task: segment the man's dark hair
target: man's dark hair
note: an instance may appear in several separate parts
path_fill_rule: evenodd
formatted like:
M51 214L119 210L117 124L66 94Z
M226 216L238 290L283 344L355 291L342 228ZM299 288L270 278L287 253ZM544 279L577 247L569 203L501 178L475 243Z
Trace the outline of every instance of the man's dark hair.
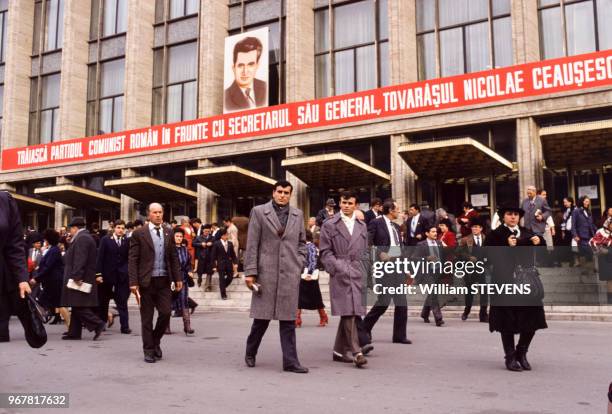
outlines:
M290 187L290 192L292 192L293 188L292 184L289 181L285 180L278 180L273 186L273 191L277 191L275 190L279 187L283 188Z
M378 205L383 205L383 203L381 199L379 198L373 198L371 201L371 207L374 207Z
M340 196L341 199L349 200L350 198L354 198L356 203L359 201L356 192L355 192L351 190L346 190L341 193Z
M191 220L190 224L193 225L195 223L202 224L202 222L200 218L195 218Z
M60 236L58 232L53 229L47 229L43 234L43 239L47 241L50 246L55 246L59 243L60 239Z
M134 223L130 221L128 223L127 221L126 228L129 229L133 229L134 227Z
M229 217L224 217L223 220L225 222L231 222L231 218Z
M114 226L121 225L125 226L126 224L123 220L119 219L114 222Z
M420 208L418 204L414 203L412 204L410 204L409 208L413 208L418 211L420 212L421 209Z
M184 237L185 233L184 229L180 227L175 227L177 228L173 229L173 233L175 234L179 233L183 235Z
M450 230L448 231L452 231L452 225L451 220L450 220L447 218L440 220L438 224L443 224Z
M178 220L174 220L174 219L170 221L169 224L172 224L170 225L174 224L178 224L177 221Z
M383 209L382 211L383 215L387 215L391 212L390 211L394 209L395 204L395 200L391 199L386 199L384 203L383 204Z
M463 204L463 208L465 208L472 209L473 207L472 203L468 201L465 201Z
M134 227L139 226L143 226L144 224L142 220L138 219L137 218L134 222Z
M250 36L246 37L235 44L233 51L233 64L236 65L237 57L238 53L248 53L254 50L258 51L257 52L257 61L258 63L262 53L263 47L261 41L256 37Z
M210 224L205 224L203 227L203 229L211 229L212 227L212 225Z
M217 234L219 238L220 237L224 235L227 234L227 229L225 228L220 228L220 229Z
M425 231L426 233L430 233L432 229L438 230L438 227L435 225L431 225L431 224L427 226Z

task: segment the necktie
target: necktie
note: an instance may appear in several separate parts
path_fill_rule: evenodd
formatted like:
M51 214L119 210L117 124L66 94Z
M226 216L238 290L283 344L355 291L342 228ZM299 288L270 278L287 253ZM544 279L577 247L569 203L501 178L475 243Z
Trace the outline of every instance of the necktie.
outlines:
M121 247L121 239L119 238L118 237L117 242L118 247Z
M155 230L158 237L161 238L160 229L159 227L155 227Z
M245 91L245 96L246 96L248 100L250 105L255 106L255 102L252 97L250 91L251 93L251 89L250 88L246 88Z
M480 237L478 235L476 238L476 244L479 248L481 245Z
M394 237L395 245L398 246L400 245L399 238L397 231L393 225L391 225L392 231Z
M439 250L437 244L432 244L430 245L430 249L432 256L433 256L437 259L439 259Z
M227 253L227 242L224 242L223 244L225 252Z

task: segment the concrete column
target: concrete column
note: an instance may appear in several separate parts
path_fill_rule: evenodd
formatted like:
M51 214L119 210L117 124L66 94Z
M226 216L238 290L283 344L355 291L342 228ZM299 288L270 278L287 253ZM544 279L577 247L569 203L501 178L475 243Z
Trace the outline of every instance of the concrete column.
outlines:
M409 141L405 135L393 135L390 137L391 143L390 147L391 149L391 184L392 198L394 198L402 210L406 210L411 203L417 202L416 195L416 175L407 164L400 156L397 151L400 144Z
M120 218L127 222L135 220L137 212L135 208L136 200L126 195L121 194L120 199L121 199L120 210ZM121 169L121 177L124 178L138 176L137 172L133 169Z
M416 13L415 0L388 0L389 42L389 58L391 78L391 84L400 84L418 81L417 47L416 34Z
M291 102L315 99L315 85L314 46L315 41L314 24L314 0L286 0L286 45L285 49L286 61L285 75L286 101Z
M55 202L54 224L54 228L57 229L62 226L66 226L68 223L69 216L72 212L72 210L69 206L59 202ZM62 176L58 176L56 179L56 185L73 184L73 182L70 178Z
M308 187L305 183L296 176L288 171L286 171L286 180L290 182L293 187L292 196L290 200L290 205L300 209L304 212L304 219L307 220L310 212L310 203ZM301 155L303 152L298 147L286 148L286 156L291 157Z
M128 16L125 55L125 78L124 117L126 130L144 127L151 125L152 91L152 75L148 71L143 77L143 68L153 69L153 40L154 32L153 28L155 8L155 2L148 0L129 0L128 5Z
M540 60L539 40L539 30L537 0L512 0L511 5L512 35L514 63L519 64Z
M519 118L516 125L517 155L519 182L519 200L525 196L527 186L532 185L542 189L543 184L543 160L542 147L539 135L539 128L533 118Z
M200 14L199 73L199 102L198 109L199 117L206 117L223 113L223 97L224 89L223 85L224 67L224 43L227 33L229 14L227 0L201 0Z
M91 2L78 0L67 0L64 4L64 34L62 52L60 95L59 127L60 139L66 139L84 137L86 130L86 100L87 96L88 60L89 47L88 43L91 11Z
M7 44L5 64L4 89L4 111L2 123L1 149L28 145L29 102L30 96L30 74L32 47L34 14L34 2L26 1L10 1L8 12Z
M218 195L212 191L200 184L197 184L197 214L204 224L218 221L216 204ZM213 161L206 159L198 161L198 168L214 167Z

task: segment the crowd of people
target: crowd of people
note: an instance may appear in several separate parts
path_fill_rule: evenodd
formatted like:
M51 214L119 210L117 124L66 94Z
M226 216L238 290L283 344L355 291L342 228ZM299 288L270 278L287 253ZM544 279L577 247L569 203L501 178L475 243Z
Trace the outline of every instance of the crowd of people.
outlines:
M8 320L11 313L20 316L18 296L32 295L51 312L51 324L66 323L63 340L81 340L83 327L94 333L94 340L114 324L115 312L108 307L112 298L120 319L120 333L131 334L127 301L133 293L140 309L144 361L153 363L162 358L161 338L170 332L170 316L182 317L184 334L194 334L190 318L197 304L189 296L189 288L196 286L212 292L214 274L218 277L220 298L228 299L227 287L243 272L245 285L253 291L250 315L254 320L246 343L245 363L254 368L258 349L271 320L279 320L284 370L299 373L309 372L298 360L295 328L302 326L302 309L318 310L321 328L330 323L319 284L319 271L329 273L331 315L340 317L331 359L363 367L374 348L372 330L392 301L394 305L393 343L412 344L407 335L408 306L406 294L380 295L368 313L364 301L364 261L374 245L378 261L394 257L393 248L414 247L415 255L429 261L443 261L444 248L452 248L467 260L476 261L484 255L484 246L524 246L563 246L567 249L539 249L535 258L519 254L505 254L503 259L491 257L490 279L495 283L512 280L515 266L581 265L586 273L599 268L600 278L612 285L612 207L606 210L599 230L591 212L589 197L563 199L563 209L554 213L547 201L546 191L530 186L520 206L501 206L488 221L467 201L457 217L442 208L433 211L425 204L411 204L405 211L393 200L372 199L368 212L359 211L357 194L349 191L340 194L338 207L334 198L328 199L324 208L304 226L303 211L289 205L293 188L287 180L275 183L270 202L253 208L249 217L225 218L222 224L203 224L199 218L165 222L163 207L157 203L149 204L146 219L127 223L118 219L103 231L95 223L87 228L84 218L74 216L66 228L44 230L42 234L28 228L24 236L16 206L8 194L1 192L6 207L0 215L0 230L4 261L0 291L3 295L0 323L0 341L9 341ZM536 331L547 327L543 306L497 306L480 294L479 320L501 334L507 369L516 371L532 369L525 356ZM443 326L442 306L437 294L428 294L420 312L423 322ZM462 321L469 317L475 296L466 294ZM465 286L485 282L485 275L466 277ZM407 279L405 274L396 274L390 283ZM159 313L154 326L154 309ZM612 288L607 295L612 303ZM521 334L515 346L515 334Z

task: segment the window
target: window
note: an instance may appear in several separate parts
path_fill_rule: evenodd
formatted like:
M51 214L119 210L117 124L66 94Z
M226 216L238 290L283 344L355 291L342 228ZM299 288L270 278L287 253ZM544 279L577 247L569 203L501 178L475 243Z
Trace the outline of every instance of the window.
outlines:
M315 10L315 74L316 96L321 97L344 94L388 85L390 83L388 47L388 23L387 0L364 0L336 6L330 3L327 7Z
M539 0L539 25L541 58L546 59L574 55L612 48L612 0Z
M54 74L32 78L31 83L29 144L40 144L52 142L59 139L58 123L59 115L60 74Z
M41 50L45 52L60 49L62 48L63 38L64 0L38 0L35 2L33 48L33 54L39 54ZM41 34L41 28L45 29Z
M229 35L232 35L265 27L269 28L269 63L268 102L270 106L285 102L285 9L285 1L277 0L229 0Z
M510 0L416 0L417 54L419 79L430 79L442 76L449 76L507 66L513 64L512 33L510 11Z
M199 5L199 0L170 0L170 5L169 13L170 19L186 16L198 13Z
M90 40L94 40L118 34L125 33L127 29L127 6L128 0L92 0L90 26Z
M154 57L153 123L175 122L193 119L197 118L197 79L198 63L197 42L191 42L155 50ZM164 51L166 55L166 64L164 69Z
M5 62L6 54L7 36L8 16L8 0L0 1L0 64L3 64Z
M99 68L94 64L89 67L88 97L87 110L87 136L116 132L124 129L124 90L125 68L125 59L122 58L100 63Z

